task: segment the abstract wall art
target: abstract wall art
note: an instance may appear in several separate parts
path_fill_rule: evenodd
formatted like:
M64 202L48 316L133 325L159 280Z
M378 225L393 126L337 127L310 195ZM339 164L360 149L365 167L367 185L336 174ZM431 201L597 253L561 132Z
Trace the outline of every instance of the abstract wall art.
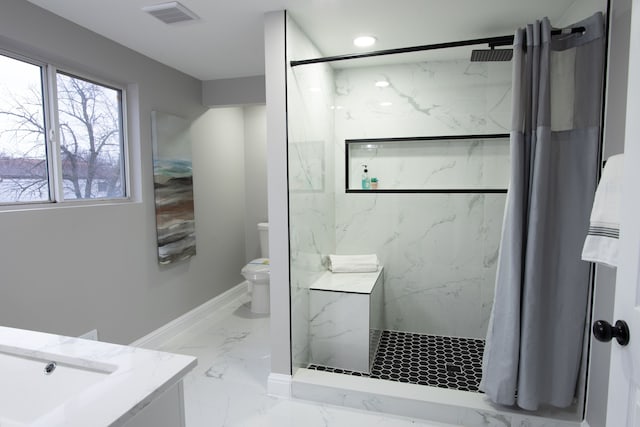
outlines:
M154 182L158 259L160 264L169 264L188 259L196 254L195 224L192 169L191 142L189 135L189 122L183 118L157 111L152 111L152 128L154 175Z

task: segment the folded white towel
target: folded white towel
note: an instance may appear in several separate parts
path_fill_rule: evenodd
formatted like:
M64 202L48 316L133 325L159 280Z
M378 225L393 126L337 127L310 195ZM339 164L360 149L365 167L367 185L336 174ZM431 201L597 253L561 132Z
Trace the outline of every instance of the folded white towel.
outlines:
M377 255L373 254L369 255L329 255L329 267L332 272L337 273L364 272L374 272L378 270L378 260Z
M583 249L582 260L600 263L613 267L617 267L618 261L618 253L621 189L623 162L623 154L610 157L607 161L599 184L596 193L590 219L590 225Z

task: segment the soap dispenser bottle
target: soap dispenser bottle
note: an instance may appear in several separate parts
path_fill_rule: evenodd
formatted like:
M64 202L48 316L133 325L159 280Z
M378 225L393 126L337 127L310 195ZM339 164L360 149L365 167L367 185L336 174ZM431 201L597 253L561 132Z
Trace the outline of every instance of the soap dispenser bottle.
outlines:
M363 190L369 190L371 186L370 179L368 173L367 165L365 164L362 165L364 169L362 175L361 181L361 185Z

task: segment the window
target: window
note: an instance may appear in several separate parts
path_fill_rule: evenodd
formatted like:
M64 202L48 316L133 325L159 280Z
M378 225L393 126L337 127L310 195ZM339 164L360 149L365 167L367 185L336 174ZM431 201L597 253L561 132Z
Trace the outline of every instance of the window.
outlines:
M50 65L0 54L0 204L47 202L59 202L90 199L121 199L126 197L125 151L123 117L123 90L98 83L61 71Z

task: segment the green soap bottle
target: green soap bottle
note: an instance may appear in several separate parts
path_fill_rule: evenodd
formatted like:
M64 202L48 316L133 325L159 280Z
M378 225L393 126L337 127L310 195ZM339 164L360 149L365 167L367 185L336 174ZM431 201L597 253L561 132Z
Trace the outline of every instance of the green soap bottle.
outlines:
M369 178L367 166L366 164L363 164L364 169L362 174L361 181L361 185L363 190L369 190L371 186L370 178Z

